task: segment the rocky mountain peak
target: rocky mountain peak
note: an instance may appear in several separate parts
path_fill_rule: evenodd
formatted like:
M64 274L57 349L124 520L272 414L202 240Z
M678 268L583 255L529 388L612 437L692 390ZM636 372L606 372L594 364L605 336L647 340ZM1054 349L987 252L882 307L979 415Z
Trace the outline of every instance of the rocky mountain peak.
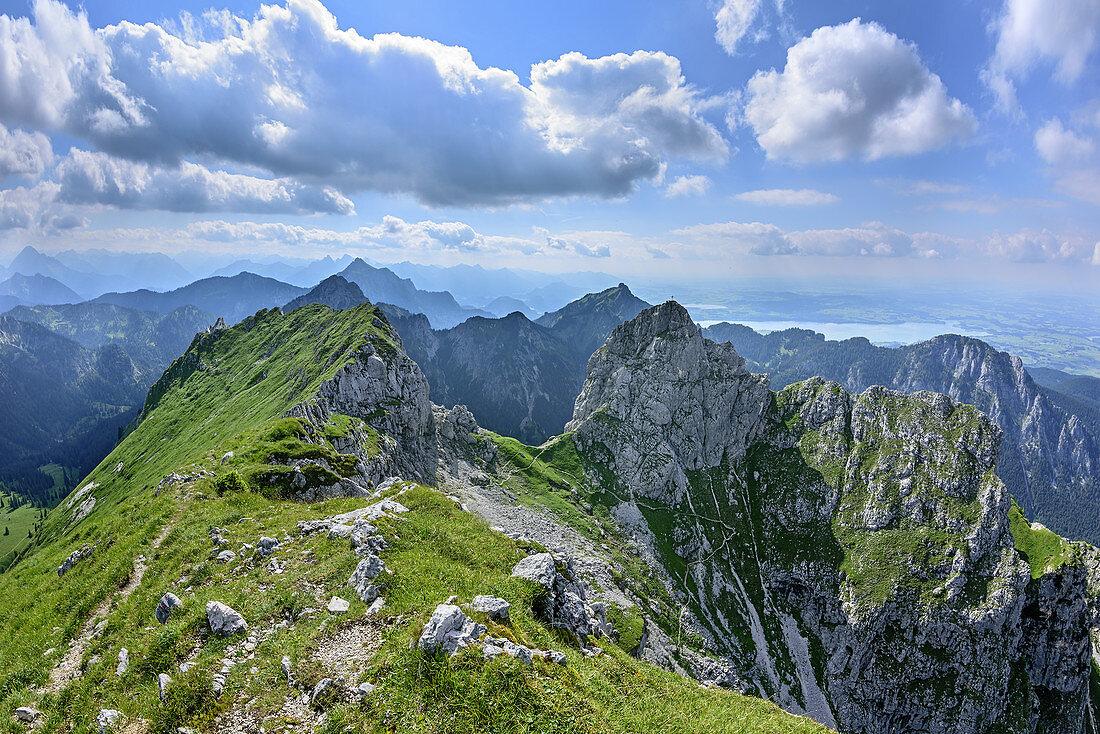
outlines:
M759 431L760 418L770 401L767 376L750 374L732 346L706 340L681 304L671 301L645 310L633 319L617 327L589 361L588 376L575 405L573 420L566 426L586 444L600 444L615 455L615 463L631 491L656 500L678 502L688 484L684 470L697 470L744 458L746 448Z
M326 305L339 310L351 308L368 301L358 285L350 282L339 275L332 275L322 281L309 292L298 297L286 304L283 308L284 312L289 312L303 306L316 303Z

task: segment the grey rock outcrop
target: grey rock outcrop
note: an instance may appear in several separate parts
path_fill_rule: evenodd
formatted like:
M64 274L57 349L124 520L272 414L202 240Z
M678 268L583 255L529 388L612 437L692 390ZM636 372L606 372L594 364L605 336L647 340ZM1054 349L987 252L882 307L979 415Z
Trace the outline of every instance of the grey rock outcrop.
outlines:
M223 635L234 635L247 630L247 624L242 615L223 603L216 601L210 601L206 606L206 614L208 623L212 632Z
M80 549L72 552L62 564L58 567L57 572L59 577L64 575L79 561L91 556L95 550L95 546L90 544L83 544Z
M571 558L558 562L550 553L540 553L522 559L513 569L511 576L529 580L543 587L547 593L537 598L534 607L535 614L547 624L571 633L582 647L586 644L588 636L604 633L607 627L606 620L600 618L599 611L602 607L590 604L587 584L576 577Z
M31 707L17 707L14 711L15 718L21 722L32 723L42 716L43 713Z
M116 676L122 676L127 672L129 664L129 654L127 648L122 648L119 652L117 657L118 661L115 672Z
M540 553L523 558L513 569L510 576L526 579L548 589L552 587L557 574L554 558L550 553Z
M428 383L416 363L401 349L381 342L377 345L366 344L328 380L322 382L315 396L287 411L286 416L302 418L311 441L330 443L339 453L359 458L354 470L332 485L312 486L303 472L290 483L298 498L309 501L345 496L367 496L395 477L435 485L441 472L461 474L479 457L483 462L492 457L492 443L478 439L479 428L471 413L461 405L448 409L431 404L428 395ZM349 416L362 422L353 421L345 435L323 438L315 434L333 413ZM295 460L296 468L300 471L310 464L317 464L331 476L331 467L321 459ZM365 532L354 539L359 546L370 535Z
M377 483L389 476L401 476L430 484L434 483L436 458L435 429L432 406L428 398L428 384L418 366L400 349L384 353L368 342L329 379L321 383L316 396L288 411L287 415L304 418L316 425L324 425L332 412L360 419L387 439L380 442L378 453L360 464L359 472L368 482ZM354 432L334 442L339 452L359 455L367 437ZM339 496L341 490L333 489L330 496Z
M97 727L99 734L106 734L114 728L115 724L121 721L124 717L121 711L111 709L101 709L96 719Z
M588 377L575 403L574 417L565 429L576 432L579 443L587 449L601 451L628 491L639 496L672 504L682 501L689 481L685 472L742 460L750 443L760 435L763 413L771 400L766 376L751 374L734 350L706 340L683 307L672 301L642 312L634 319L619 326L589 360Z
M491 619L502 622L508 622L510 618L510 603L501 598L489 595L478 595L471 600L470 607L472 610L484 613Z
M275 538L267 537L261 537L257 544L257 551L261 557L265 558L271 556L280 545L279 541Z
M377 576L385 571L385 566L381 558L372 554L360 560L348 581L348 586L352 588L362 601L369 604L378 598L380 590L373 582Z
M475 623L466 616L459 607L449 604L441 604L433 612L418 640L418 647L429 654L438 653L451 655L475 641L486 632L485 626Z

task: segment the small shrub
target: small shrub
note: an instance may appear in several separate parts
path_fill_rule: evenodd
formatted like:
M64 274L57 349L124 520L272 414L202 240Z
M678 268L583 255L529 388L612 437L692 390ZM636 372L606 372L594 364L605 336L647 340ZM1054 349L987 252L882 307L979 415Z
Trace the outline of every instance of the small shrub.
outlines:
M166 688L164 701L156 712L151 723L153 732L160 734L169 734L181 727L212 719L216 711L217 703L211 678L195 667L176 679Z
M162 627L157 632L152 641L144 652L135 668L153 675L176 667L177 657L177 649L183 636L180 628L175 625Z
M242 476L237 471L231 471L219 477L215 482L214 487L219 496L228 493L240 492L248 490L248 485Z
M640 643L644 633L644 620L635 608L624 608L614 604L608 604L607 609L608 621L614 626L618 633L617 644L628 653L633 653Z

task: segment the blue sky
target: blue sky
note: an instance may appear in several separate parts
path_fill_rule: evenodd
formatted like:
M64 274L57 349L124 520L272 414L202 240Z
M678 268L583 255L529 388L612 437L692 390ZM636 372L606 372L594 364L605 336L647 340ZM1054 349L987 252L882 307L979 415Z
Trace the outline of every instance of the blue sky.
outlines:
M731 274L822 273L1033 278L1080 285L1100 282L1100 0L1014 0L914 3L735 0L670 3L336 2L148 4L99 1L85 6L1 1L0 7L0 248L9 255L29 242L43 249L216 250L303 256L349 252L377 259L710 277Z

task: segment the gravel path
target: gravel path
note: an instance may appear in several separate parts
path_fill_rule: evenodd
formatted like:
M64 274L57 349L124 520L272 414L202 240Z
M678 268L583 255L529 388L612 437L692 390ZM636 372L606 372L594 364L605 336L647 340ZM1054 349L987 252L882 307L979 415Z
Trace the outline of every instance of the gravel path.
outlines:
M549 510L529 508L520 504L501 487L494 483L481 487L465 478L446 474L441 479L440 487L450 494L459 495L468 510L483 518L491 526L501 528L506 535L521 535L544 546L559 556L559 549L564 549L572 556L575 569L583 579L591 584L598 599L629 607L635 605L615 585L611 572L612 566L598 546L565 523L553 517Z

